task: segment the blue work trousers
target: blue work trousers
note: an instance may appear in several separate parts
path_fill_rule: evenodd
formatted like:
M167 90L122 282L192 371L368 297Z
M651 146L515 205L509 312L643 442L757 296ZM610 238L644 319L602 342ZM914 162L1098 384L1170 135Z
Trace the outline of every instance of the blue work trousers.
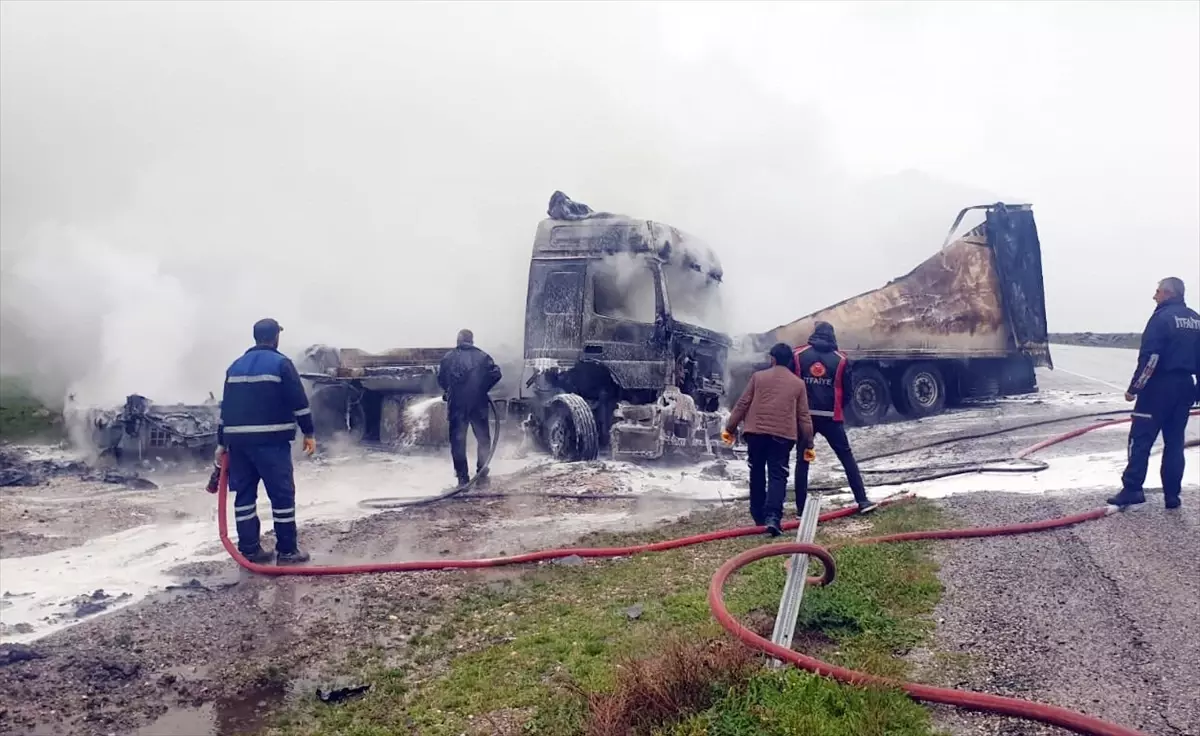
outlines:
M290 443L273 443L266 444L232 445L228 448L228 487L235 495L235 519L238 538L238 549L244 554L252 554L260 550L260 523L257 513L258 483L262 481L271 505L276 539L276 552L291 553L297 551L297 528L295 518L295 488Z

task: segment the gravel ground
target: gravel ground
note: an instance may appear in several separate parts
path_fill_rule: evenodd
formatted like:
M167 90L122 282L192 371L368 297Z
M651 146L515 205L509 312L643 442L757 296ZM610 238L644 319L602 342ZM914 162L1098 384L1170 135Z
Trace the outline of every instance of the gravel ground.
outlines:
M1055 532L945 543L940 549L945 594L938 608L937 649L965 656L965 665L942 679L949 686L1046 702L1078 710L1150 734L1167 736L1200 735L1200 544L1200 497L1185 492L1185 507L1181 511L1165 512L1161 495L1150 495L1145 508ZM1045 519L1102 506L1106 492L1064 496L1020 496L997 494L952 497L942 503L967 526L990 525ZM1020 721L937 707L937 722L953 734L1058 734L1060 730Z
M426 631L439 613L465 592L518 573L512 571L438 572L335 578L266 578L244 574L229 560L185 564L174 570L182 585L110 615L92 618L19 649L0 647L0 734L81 735L241 734L261 728L264 715L284 697L312 697L317 687L342 684L328 681L326 668L337 666L347 651L388 652L399 642ZM359 561L452 558L500 555L569 543L590 529L592 519L603 518L606 529L628 528L683 514L695 505L640 501L582 502L519 496L504 499L444 504L405 511L385 512L351 522L301 526L302 543L325 565ZM563 465L493 481L493 491L512 493L535 491L611 493L611 478L600 464L563 473ZM386 666L403 669L411 663L388 660Z

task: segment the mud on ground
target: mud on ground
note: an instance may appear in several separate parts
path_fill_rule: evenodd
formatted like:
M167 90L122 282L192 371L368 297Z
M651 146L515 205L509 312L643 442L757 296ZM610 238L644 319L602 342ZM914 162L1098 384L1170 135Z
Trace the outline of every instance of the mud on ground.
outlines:
M266 713L289 693L311 698L318 687L337 687L323 668L341 663L349 651L401 651L392 645L423 634L458 596L520 571L438 572L317 579L250 576L225 559L184 564L173 570L179 585L116 613L87 620L31 644L0 651L0 734L242 733L259 727ZM695 505L665 500L577 501L518 495L508 498L446 503L409 510L384 512L355 520L302 527L302 541L322 564L348 564L358 561L454 558L501 555L570 543L601 521L606 529L631 528L685 513ZM602 465L565 472L562 466L545 466L495 479L489 492L611 493L621 489ZM109 507L119 519L150 512L128 497ZM32 554L38 543L26 540L25 554ZM390 661L387 665L404 669L405 661ZM105 605L103 590L95 605ZM20 526L9 534L26 534Z

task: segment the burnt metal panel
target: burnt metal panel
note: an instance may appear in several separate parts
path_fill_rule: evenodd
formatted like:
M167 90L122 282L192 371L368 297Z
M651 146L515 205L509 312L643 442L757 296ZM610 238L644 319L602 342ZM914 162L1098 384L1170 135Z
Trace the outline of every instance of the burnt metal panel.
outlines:
M1046 323L1040 246L1030 206L997 204L963 209L950 235L970 209L987 209L985 222L952 242L910 272L873 291L856 296L752 338L756 351L778 340L797 346L807 341L816 321L828 321L836 327L841 348L857 359L966 358L1005 357L1019 351L1030 356L1039 366L1051 366L1046 337Z
M876 290L851 298L777 329L767 338L797 346L806 342L816 321L827 321L835 326L841 348L851 353L914 353L969 356L1005 354L1011 342L1001 303L1000 284L983 234L973 232L954 242L907 274Z
M998 205L987 210L986 229L989 243L993 251L1007 317L1017 349L1031 357L1038 366L1053 367L1048 345L1048 322L1046 312L1040 242L1032 211L1027 208L1008 207Z
M582 338L582 324L584 293L586 278L586 260L534 260L531 264L528 291L525 326L525 359L578 357Z

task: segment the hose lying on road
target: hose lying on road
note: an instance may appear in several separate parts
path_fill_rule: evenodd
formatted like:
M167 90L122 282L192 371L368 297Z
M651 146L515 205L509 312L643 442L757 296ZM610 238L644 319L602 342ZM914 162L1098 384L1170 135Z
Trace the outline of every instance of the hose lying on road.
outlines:
M770 544L745 551L725 563L712 578L708 599L715 618L733 635L751 647L809 671L855 685L874 685L901 688L915 699L1034 720L1093 736L1139 736L1139 732L1059 707L1012 698L882 679L868 674L842 668L773 644L747 629L732 616L723 603L723 588L729 576L749 563L766 557L805 553L821 559L825 567L822 583L828 584L834 577L834 562L828 551L816 545L794 544ZM547 561L572 556L587 558L610 558L675 549L707 542L761 534L763 527L728 529L653 543L616 547L550 549L504 557L458 560L431 560L334 566L279 566L254 564L241 555L228 535L227 461L223 461L218 496L218 524L220 540L228 553L244 570L268 576L318 576L483 568ZM1055 529L1101 518L1116 509L1107 507L1057 519L995 527L915 532L858 540L853 543L862 544L939 539L956 539L1020 534ZM1015 457L1022 457L1092 431L1131 420L1127 418L1097 423L1053 437L1018 452ZM821 514L821 523L858 513L852 506ZM800 521L792 520L783 525L785 529L795 529Z
M489 451L480 469L466 484L457 486L438 495L418 498L388 497L371 498L359 502L360 507L375 509L388 509L411 508L431 505L451 499L470 490L476 486L480 479L480 473L486 473L494 456L500 437L500 423L498 413L493 402L489 402L489 406L493 429Z

